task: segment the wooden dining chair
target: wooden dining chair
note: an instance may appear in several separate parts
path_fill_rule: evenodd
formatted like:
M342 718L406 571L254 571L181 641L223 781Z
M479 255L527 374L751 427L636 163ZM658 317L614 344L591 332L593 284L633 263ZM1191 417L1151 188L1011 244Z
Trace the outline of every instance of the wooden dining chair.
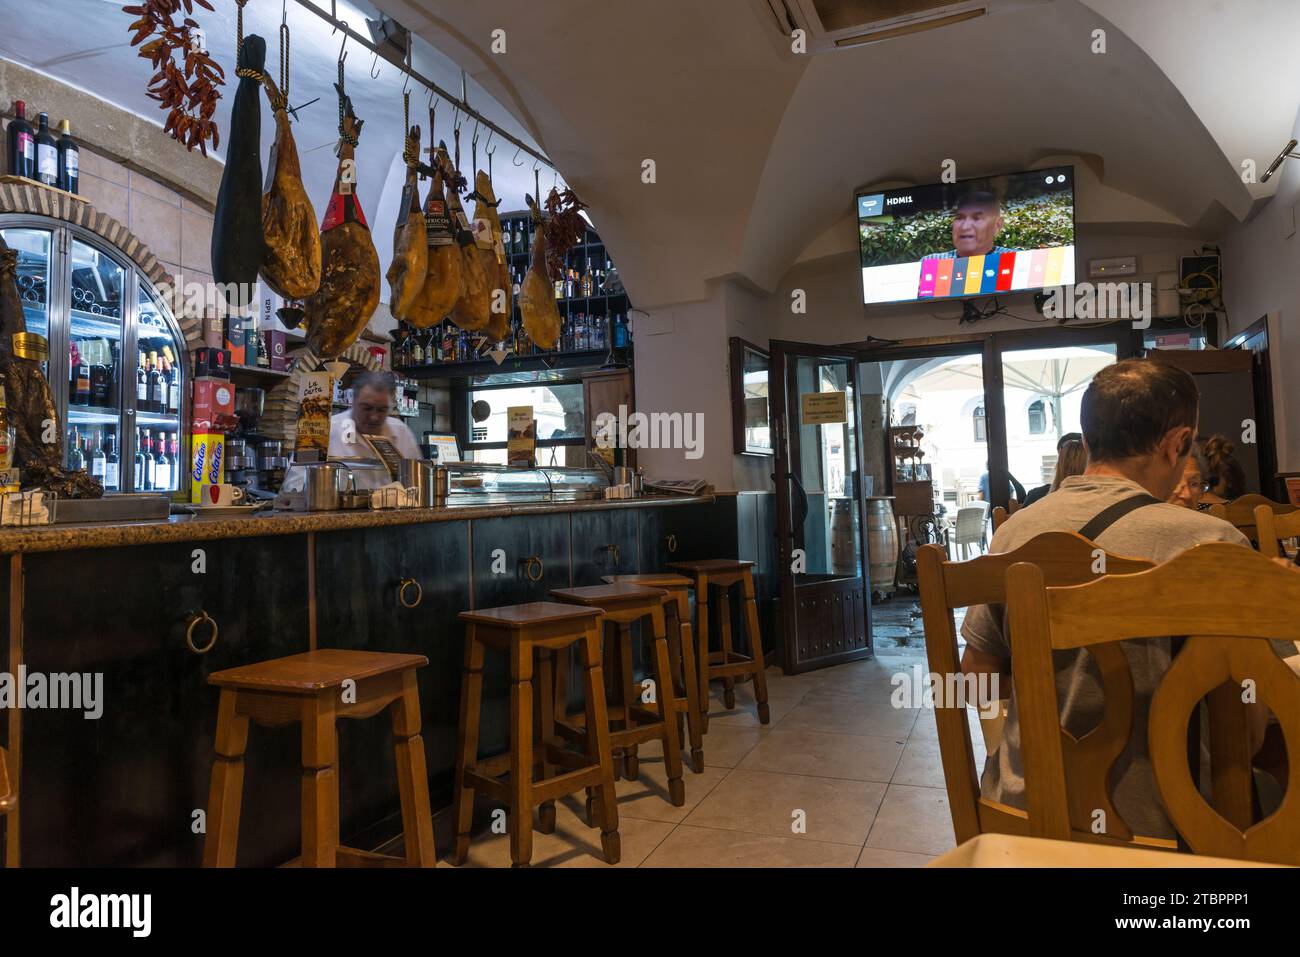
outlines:
M1165 636L1188 636L1153 694L1146 734L1158 796L1173 826L1193 853L1273 863L1300 864L1300 762L1290 762L1282 805L1266 819L1253 825L1250 804L1251 760L1247 710L1240 702L1246 681L1278 719L1289 754L1300 752L1300 676L1279 658L1268 641L1300 639L1300 575L1230 542L1201 544L1148 571L1126 576L1108 576L1072 587L1049 587L1041 567L1019 562L1007 571L1013 670L1018 703L1031 836L1080 840L1076 819L1080 810L1104 808L1109 823L1116 821L1106 778L1134 728L1132 708L1114 709L1114 701L1132 700L1132 676L1119 642ZM1101 734L1104 745L1086 765L1066 760L1059 723L1053 651L1087 648L1099 670L1108 706L1101 726L1082 740ZM1188 758L1188 728L1201 700L1208 697L1213 806L1201 795Z
M1257 539L1260 551L1265 557L1282 557L1285 553L1281 543L1285 540L1300 537L1300 510L1284 513L1277 512L1269 505L1257 505L1254 510L1256 528L1258 535Z
M1006 571L1017 562L1032 562L1043 569L1046 580L1061 586L1094 580L1099 573L1124 575L1151 568L1152 562L1099 552L1094 543L1073 532L1050 532L1038 536L1012 552L987 554L967 562L950 562L942 546L928 544L917 550L918 585L930 672L939 677L962 675L953 609L985 604L1000 605L1006 602ZM956 702L936 699L934 708L942 763L955 835L959 844L983 832L1028 834L1025 811L982 798L965 706ZM985 733L989 753L996 749L997 738Z
M992 515L991 519L993 531L996 533L999 528L1006 520L1009 516L1007 508L1001 506L997 506L992 509Z
M1254 543L1258 541L1258 533L1256 523L1256 509L1262 506L1270 509L1275 516L1290 514L1297 511L1297 507L1286 503L1279 503L1259 494L1251 493L1239 497L1227 503L1218 503L1211 506L1208 513L1231 523Z

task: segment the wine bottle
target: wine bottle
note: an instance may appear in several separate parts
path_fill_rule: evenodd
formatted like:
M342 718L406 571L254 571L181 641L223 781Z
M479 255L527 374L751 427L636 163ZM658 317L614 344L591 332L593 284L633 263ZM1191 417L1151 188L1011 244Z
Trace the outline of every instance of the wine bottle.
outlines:
M70 121L66 118L60 121L59 128L61 135L57 142L58 156L58 187L71 193L79 194L79 148L70 134Z
M589 256L586 260L586 267L581 279L581 296L584 298L591 298L594 293L594 281Z
M106 456L104 452L102 433L96 430L94 441L94 449L91 459L91 475L100 480L101 484L104 482L106 474Z
M157 351L151 351L148 357L149 369L148 373L146 410L155 413L164 413L163 387Z
M9 173L31 179L35 178L36 161L35 136L33 128L26 118L26 104L20 100L15 103L16 117L8 126L8 139Z
M75 405L90 406L92 397L91 386L91 372L86 352L89 347L89 341L82 341L77 351L77 359L75 369L75 390L70 399Z
M113 435L109 434L104 437L104 454L105 458L104 479L104 485L107 490L118 490L120 486L120 465L118 456L114 446Z
M172 465L167 453L167 444L165 435L160 431L155 440L155 487L161 491L172 491Z
M69 457L69 471L76 472L84 469L85 462L81 447L79 432L78 428L74 425L72 439L70 444Z
M136 373L136 390L137 412L148 412L148 379L147 354L142 350L139 357L139 362Z
M39 126L35 138L36 166L36 180L48 186L58 186L59 153L57 141L49 131L48 113L41 112L39 116Z
M137 447L134 456L134 467L135 487L137 491L148 491L145 452L145 448L147 440L147 430L139 429Z
M150 430L144 428L141 432L142 474L143 479L140 484L141 490L152 490L156 488L156 460L153 454Z

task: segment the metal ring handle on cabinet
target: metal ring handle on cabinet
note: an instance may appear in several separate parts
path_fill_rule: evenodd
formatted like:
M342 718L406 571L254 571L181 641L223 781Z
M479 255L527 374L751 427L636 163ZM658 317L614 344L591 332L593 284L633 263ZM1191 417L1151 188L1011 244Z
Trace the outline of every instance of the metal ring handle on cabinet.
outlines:
M186 644L190 651L197 655L204 655L211 651L218 639L219 630L216 621L203 610L191 616L186 631ZM197 627L205 622L211 626L211 636L207 644L201 647L197 646L194 640L194 634Z
M665 541L667 548L670 553L675 553L677 550L677 540L675 534L670 534L666 537Z
M544 565L540 556L532 556L526 559L525 568L525 573L528 579L533 582L538 582L542 580L544 573ZM536 574L534 577L533 570L536 566Z
M422 587L416 579L408 578L400 580L398 591L398 598L401 605L407 608L414 608L420 605L422 601ZM407 595L408 590L414 586L415 592L414 600L408 600Z

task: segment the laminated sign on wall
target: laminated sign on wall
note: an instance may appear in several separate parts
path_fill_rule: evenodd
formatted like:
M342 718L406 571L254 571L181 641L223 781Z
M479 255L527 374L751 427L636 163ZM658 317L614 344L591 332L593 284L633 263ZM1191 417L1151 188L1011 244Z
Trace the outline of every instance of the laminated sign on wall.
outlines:
M801 394L801 420L803 425L817 425L843 423L847 421L846 392L818 392Z

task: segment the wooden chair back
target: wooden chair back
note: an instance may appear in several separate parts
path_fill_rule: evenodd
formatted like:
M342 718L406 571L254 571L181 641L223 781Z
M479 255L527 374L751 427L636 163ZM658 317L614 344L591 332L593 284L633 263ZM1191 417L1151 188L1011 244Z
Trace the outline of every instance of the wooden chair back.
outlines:
M1212 505L1209 510L1210 514L1230 522L1253 542L1258 541L1258 533L1256 525L1256 509L1261 506L1269 508L1275 516L1297 512L1297 507L1289 504L1276 502L1260 494L1250 493L1227 503Z
M950 562L941 545L923 545L917 552L917 575L930 673L942 677L961 674L953 609L984 604L999 605L1006 603L1006 572L1015 563L1030 562L1041 568L1046 580L1061 586L1090 581L1103 573L1123 575L1152 568L1152 562L1102 553L1094 543L1073 532L1050 532L1038 536L1012 552L987 554L967 562ZM954 701L936 700L934 709L943 768L955 833L958 844L984 832L1029 834L1025 812L981 797L965 706Z
M1300 510L1284 513L1277 512L1268 505L1257 505L1254 510L1258 544L1261 554L1267 557L1280 557L1284 555L1282 541L1300 536Z
M1300 754L1300 678L1274 651L1266 639L1300 640L1300 575L1230 542L1196 546L1166 563L1134 575L1106 577L1070 587L1050 587L1041 567L1019 562L1007 572L1014 674L1018 702L1029 821L1033 836L1078 840L1071 818L1078 802L1099 800L1114 759L1072 766L1063 754L1052 652L1087 647L1100 672L1109 708L1100 728L1113 747L1129 739L1132 729L1133 711L1115 715L1112 701L1132 692L1132 677L1119 641L1167 636L1188 636L1153 695L1147 729L1149 751L1159 797L1172 824L1194 853L1273 863L1300 864L1300 761L1290 761L1285 794L1279 810L1252 827L1249 804L1251 764L1246 708L1241 703L1243 683L1249 682L1278 719L1289 755ZM1200 794L1188 760L1188 728L1202 698L1210 697L1210 744L1215 807ZM1095 806L1113 810L1108 798Z
M992 511L992 528L995 533L1001 525L1009 516L1008 509L1001 506L995 506Z

